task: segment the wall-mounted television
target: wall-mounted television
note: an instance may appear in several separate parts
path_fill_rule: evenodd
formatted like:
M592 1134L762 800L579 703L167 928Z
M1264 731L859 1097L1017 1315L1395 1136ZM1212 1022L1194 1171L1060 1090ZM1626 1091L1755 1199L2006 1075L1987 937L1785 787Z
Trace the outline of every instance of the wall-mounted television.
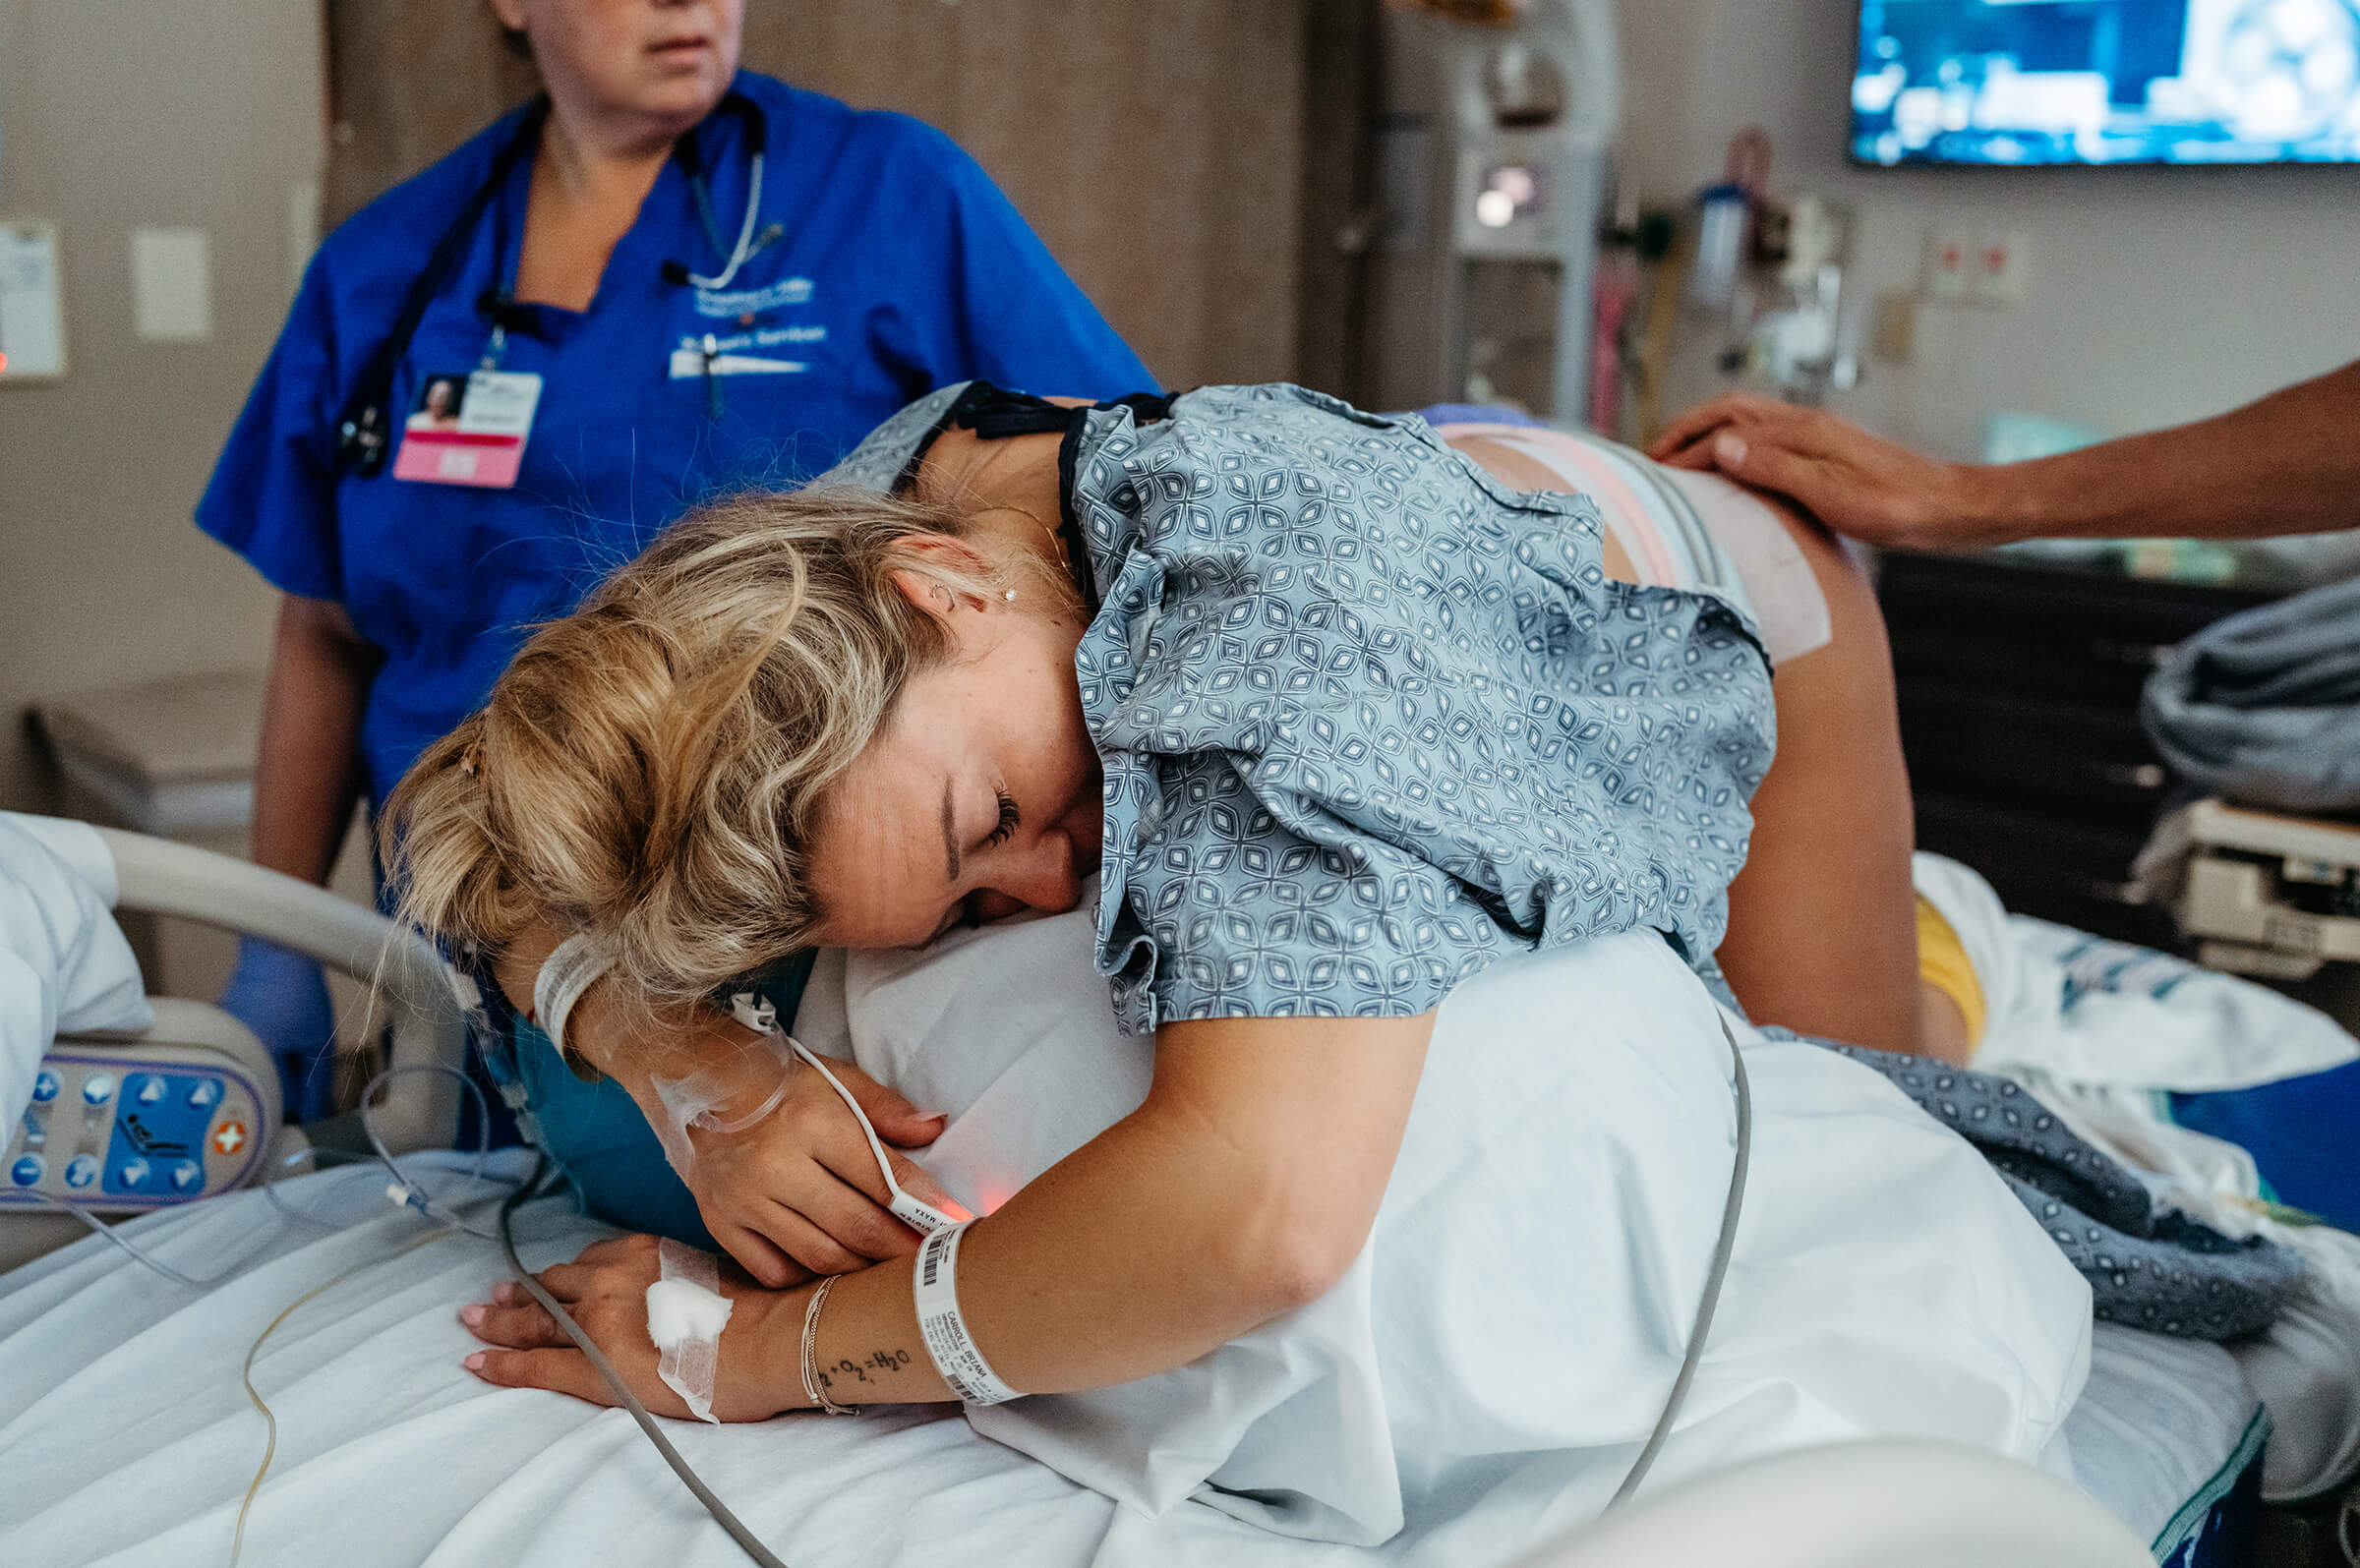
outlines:
M1859 163L2022 165L2161 163L2360 162L2360 0L1860 0L1851 150Z

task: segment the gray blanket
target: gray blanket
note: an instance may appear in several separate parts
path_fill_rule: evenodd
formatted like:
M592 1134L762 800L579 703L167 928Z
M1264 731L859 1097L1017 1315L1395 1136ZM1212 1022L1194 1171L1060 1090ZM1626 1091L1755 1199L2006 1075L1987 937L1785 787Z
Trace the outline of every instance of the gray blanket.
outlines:
M2273 1321L2302 1280L2305 1266L2298 1253L2258 1237L2235 1241L2183 1214L2155 1204L2136 1176L2070 1131L2051 1113L2014 1081L1938 1062L1814 1040L1880 1073L1930 1115L1978 1148L2092 1287L2096 1319L2179 1337L2219 1340L2260 1332Z
M2258 806L2300 812L2337 812L2360 809L2360 577L2224 618L2183 642L2147 685L2141 717L2157 749L2178 775L2211 792Z

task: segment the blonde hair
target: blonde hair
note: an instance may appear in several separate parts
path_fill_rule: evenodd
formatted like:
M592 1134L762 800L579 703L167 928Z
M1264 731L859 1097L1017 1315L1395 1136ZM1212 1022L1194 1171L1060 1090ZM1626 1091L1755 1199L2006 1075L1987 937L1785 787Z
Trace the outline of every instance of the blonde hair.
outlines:
M495 957L536 922L597 938L640 1005L657 1011L700 1002L728 983L806 946L825 913L810 879L810 848L829 791L885 725L911 676L949 659L954 647L944 622L910 601L892 579L905 569L958 598L1000 599L1012 582L1073 590L1033 554L938 548L969 533L961 512L864 490L811 490L732 497L690 513L600 587L573 614L536 630L477 713L422 754L385 804L380 845L405 923Z

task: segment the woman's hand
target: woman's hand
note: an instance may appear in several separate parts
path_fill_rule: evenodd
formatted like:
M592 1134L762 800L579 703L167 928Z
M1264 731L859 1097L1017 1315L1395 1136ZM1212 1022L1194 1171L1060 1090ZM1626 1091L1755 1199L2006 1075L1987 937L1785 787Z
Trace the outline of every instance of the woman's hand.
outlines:
M760 1283L779 1289L819 1275L848 1273L915 1251L920 1237L884 1208L891 1198L860 1124L818 1071L797 1063L777 1109L752 1127L731 1133L691 1125L686 1133L693 1154L684 1177L711 1235ZM943 1131L944 1117L920 1115L906 1099L848 1063L831 1060L829 1066L887 1144L915 1148L930 1143ZM910 1159L888 1149L895 1179L905 1191L935 1207L958 1214L965 1211ZM758 1105L777 1084L774 1076L743 1091ZM641 1108L653 1117L665 1112L643 1098ZM716 1112L726 1123L732 1114L726 1105Z
M710 1235L760 1283L775 1290L914 1252L919 1238L883 1207L891 1198L858 1122L821 1074L792 1061L785 1094L770 1113L738 1132L678 1124L656 1081L696 1082L697 1098L725 1126L758 1110L778 1087L783 1056L774 1043L716 1011L649 1039L645 1023L617 1003L603 981L584 994L566 1024L567 1046L618 1081L636 1103L693 1194ZM922 1147L941 1134L946 1118L924 1113L852 1065L831 1059L829 1065L888 1146ZM896 1179L908 1192L936 1207L957 1211L959 1206L912 1161L888 1150ZM504 958L502 981L511 996L530 993L531 973L552 945L537 938Z
M659 1355L649 1337L645 1290L660 1278L657 1237L634 1235L593 1243L571 1263L555 1266L535 1276L602 1351L635 1396L653 1413L679 1419L691 1415L679 1397L658 1375ZM722 1422L752 1422L804 1407L797 1361L803 1298L761 1289L725 1262L719 1288L734 1306L720 1342L712 1412ZM511 1280L496 1288L492 1302L464 1307L459 1320L490 1348L467 1357L464 1365L487 1383L546 1389L606 1406L620 1404L605 1379L550 1313Z
M1742 483L1789 496L1834 530L1872 545L1933 550L1971 548L2003 536L1993 500L1979 493L1985 470L1938 461L1870 435L1834 415L1754 394L1733 393L1714 398L1676 419L1650 448L1649 456L1674 467L1720 472Z

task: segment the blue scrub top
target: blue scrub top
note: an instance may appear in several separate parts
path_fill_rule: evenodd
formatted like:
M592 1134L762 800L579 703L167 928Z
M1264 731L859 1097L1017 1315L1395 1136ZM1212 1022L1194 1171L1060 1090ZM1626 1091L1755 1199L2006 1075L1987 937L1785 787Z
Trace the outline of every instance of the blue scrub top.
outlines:
M521 109L346 221L322 247L197 510L197 521L287 594L340 603L383 657L363 717L362 741L373 798L382 801L420 750L478 707L534 623L565 613L598 580L696 499L752 484L789 486L826 468L896 410L938 384L973 377L1111 398L1155 382L980 169L941 133L900 114L865 112L747 72L734 86L767 118L768 157L758 229L778 222L783 236L751 257L723 294L663 280L668 260L709 276L722 270L679 159L669 160L613 256L588 312L527 305L498 368L541 375L544 386L515 488L491 490L394 480L395 451L376 477L358 478L336 467L334 423L366 360L386 337L430 251L514 137ZM513 281L533 159L519 158L417 329L387 406L397 435L428 377L477 369L492 335L478 299ZM693 134L724 242L735 241L750 183L744 121L717 111ZM725 356L764 365L706 381L706 335Z

